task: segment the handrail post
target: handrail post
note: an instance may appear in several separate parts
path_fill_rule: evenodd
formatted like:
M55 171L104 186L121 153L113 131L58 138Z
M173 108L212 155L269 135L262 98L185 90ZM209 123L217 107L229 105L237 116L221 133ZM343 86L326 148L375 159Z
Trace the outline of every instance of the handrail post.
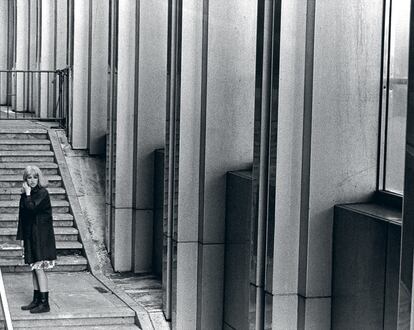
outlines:
M56 121L60 123L60 127L67 130L67 123L70 121L68 117L70 114L68 110L70 93L69 92L70 66L61 69L53 70L6 70L0 69L0 76L6 74L7 78L6 92L7 96L5 107L6 113L4 117L0 111L0 119L32 119ZM16 111L16 104L21 101L16 92L18 79L26 83L23 87L22 99L22 111ZM46 114L40 113L43 106L48 109L45 110ZM37 102L37 108L33 107L35 102ZM37 100L33 99L36 93ZM38 79L35 83L35 75ZM33 87L37 84L37 88ZM0 88L2 83L0 81Z
M4 284L2 273L0 268L0 292L1 304L4 316L6 323L6 329L9 330L13 330L11 316L7 300Z

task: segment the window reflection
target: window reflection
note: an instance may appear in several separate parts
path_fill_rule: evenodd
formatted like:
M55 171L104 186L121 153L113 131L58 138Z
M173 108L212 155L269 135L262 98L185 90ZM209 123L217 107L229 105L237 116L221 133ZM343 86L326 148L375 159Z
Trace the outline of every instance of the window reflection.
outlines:
M388 89L386 121L385 171L384 189L393 192L403 194L404 176L404 160L406 120L407 99L409 32L410 0L400 0L398 1L392 1L390 31L389 48L385 50L389 52L389 69Z

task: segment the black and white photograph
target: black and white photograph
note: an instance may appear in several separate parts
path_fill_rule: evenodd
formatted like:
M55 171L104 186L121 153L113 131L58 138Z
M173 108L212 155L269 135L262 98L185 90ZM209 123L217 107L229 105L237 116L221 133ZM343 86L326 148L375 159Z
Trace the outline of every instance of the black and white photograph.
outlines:
M414 0L0 0L0 329L57 330L413 330L414 325Z

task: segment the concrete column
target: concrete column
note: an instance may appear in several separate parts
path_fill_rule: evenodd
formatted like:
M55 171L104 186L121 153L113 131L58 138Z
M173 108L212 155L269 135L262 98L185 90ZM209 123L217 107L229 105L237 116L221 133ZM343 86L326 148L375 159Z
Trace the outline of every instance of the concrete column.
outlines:
M182 24L182 53L180 126L178 204L176 329L222 329L223 313L223 286L226 171L251 167L253 153L253 117L255 86L255 48L257 1L223 1L184 2Z
M330 329L333 205L340 203L368 200L376 188L379 91L380 82L382 23L382 1L355 1L344 3L339 1L319 2L310 0L305 3L301 1L282 2L282 13L279 103L278 109L279 121L277 150L276 199L273 281L273 329Z
M1 1L0 4L0 70L7 70L8 52L8 3L5 1ZM6 104L7 84L7 73L0 73L0 105Z
M29 11L30 16L29 29L30 29L29 42L29 47L28 70L37 70L38 66L36 55L36 52L39 38L37 29L38 25L38 0L28 0L30 12Z
M300 329L298 321L299 304L298 283L300 219L302 156L304 93L306 53L306 28L307 6L306 2L296 0L282 3L281 14L280 74L278 114L277 160L275 210L275 227L273 273L273 312L272 329Z
M133 180L134 174L134 140L135 131L134 122L136 105L135 100L136 95L135 86L136 32L136 8L137 2L134 0L119 0L118 67L117 109L116 120L116 148L115 193L114 215L112 227L112 252L111 257L115 271L130 271L132 267L132 224L134 204L133 199L134 184Z
M55 45L55 9L56 1L52 0L43 0L41 3L41 41L40 66L40 70L49 70L54 71L56 62ZM55 99L56 95L53 84L54 74L41 74L40 93L40 117L45 118L53 115L53 107L55 103Z
M15 68L17 70L28 70L29 46L29 2L26 0L16 0L16 45ZM14 75L15 83L15 97L13 101L14 110L21 112L27 110L27 106L28 76L24 73L18 73Z
M108 99L107 92L107 78L108 56L109 0L94 0L92 3L91 23L90 30L91 36L90 43L91 41L90 86L90 101L89 126L88 130L89 138L88 147L90 155L105 153L105 141L107 125L107 103Z
M68 0L60 0L56 2L56 12L57 16L56 23L56 69L62 69L68 66L67 60L68 52L67 41L68 34L67 33L68 15L67 8Z
M164 1L144 0L140 2L139 14L139 25L138 92L138 111L136 121L137 129L136 144L136 151L135 212L133 221L134 233L134 252L134 272L151 272L152 266L153 209L154 205L153 196L154 166L153 151L164 146L165 135L164 131L165 123L167 48L168 14L168 2Z
M39 44L38 25L38 0L28 0L30 12L30 26L29 43L30 47L29 51L28 68L30 70L39 70L39 65L37 55L37 49ZM28 110L31 112L38 112L38 90L39 82L38 75L30 72L28 79Z
M72 144L74 149L86 149L88 145L88 114L89 70L89 11L89 1L81 0L74 0L74 40L73 63L73 97L72 140Z

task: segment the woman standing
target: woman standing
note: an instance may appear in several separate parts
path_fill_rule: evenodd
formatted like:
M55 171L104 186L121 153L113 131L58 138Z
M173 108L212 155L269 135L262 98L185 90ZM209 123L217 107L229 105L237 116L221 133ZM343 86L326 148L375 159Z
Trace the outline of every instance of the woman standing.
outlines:
M28 305L22 307L23 310L30 310L31 313L38 313L49 312L50 308L48 298L48 282L45 270L53 268L55 264L56 256L56 248L53 227L52 209L49 194L46 188L47 182L39 168L35 166L27 166L23 175L23 185L19 208L19 221L18 225L17 240L24 240L24 255L25 263L30 265L32 272L32 277L34 290L33 301Z

